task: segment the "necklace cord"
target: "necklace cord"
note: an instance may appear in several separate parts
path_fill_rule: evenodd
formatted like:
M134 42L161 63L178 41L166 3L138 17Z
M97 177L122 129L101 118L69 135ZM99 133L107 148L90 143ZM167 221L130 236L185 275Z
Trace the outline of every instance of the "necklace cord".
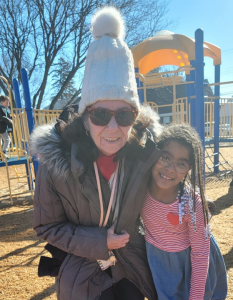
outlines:
M101 187L99 175L98 168L96 162L93 163L94 167L97 184L98 191L100 204L100 218L99 227L105 227L107 223L109 218L110 212L113 202L114 195L115 193L117 176L118 176L119 161L118 160L114 176L113 186L112 189L109 203L105 219L103 224L103 216L104 212L103 205L103 201Z

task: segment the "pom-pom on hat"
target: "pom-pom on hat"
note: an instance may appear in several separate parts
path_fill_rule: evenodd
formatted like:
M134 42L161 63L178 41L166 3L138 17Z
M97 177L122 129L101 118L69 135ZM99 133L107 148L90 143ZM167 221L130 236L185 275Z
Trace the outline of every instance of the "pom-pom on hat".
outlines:
M123 39L125 35L125 27L123 19L120 13L116 8L112 7L104 7L96 12L96 14L92 16L91 23L91 31L94 39L96 39L100 38L104 35L106 35L110 36L114 38L119 38Z
M135 77L133 56L127 45L123 40L125 32L125 28L123 19L119 11L113 7L103 7L92 16L91 25L91 30L94 40L89 47L86 59L83 83L81 97L79 104L79 113L81 116L87 107L99 101L108 100L123 100L139 110L140 108Z

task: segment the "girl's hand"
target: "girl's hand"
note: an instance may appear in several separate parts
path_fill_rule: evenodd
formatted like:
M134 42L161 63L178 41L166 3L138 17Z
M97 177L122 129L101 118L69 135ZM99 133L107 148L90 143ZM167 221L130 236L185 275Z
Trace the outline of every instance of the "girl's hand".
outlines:
M124 230L121 231L122 234L118 235L114 233L116 223L112 223L114 224L107 230L107 246L109 250L112 250L121 248L126 246L126 245L129 241L130 235Z

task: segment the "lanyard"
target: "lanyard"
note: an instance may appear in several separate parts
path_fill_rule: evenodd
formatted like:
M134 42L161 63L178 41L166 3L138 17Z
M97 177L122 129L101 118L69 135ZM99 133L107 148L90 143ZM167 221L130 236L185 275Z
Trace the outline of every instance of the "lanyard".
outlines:
M94 165L95 174L97 182L98 194L99 194L100 206L100 218L99 227L105 227L108 221L108 220L110 213L111 208L113 203L113 200L115 192L117 176L118 174L119 162L118 160L114 176L113 187L112 187L110 199L106 215L104 223L103 222L103 212L104 214L103 203L102 194L100 182L99 174L96 162L93 163Z

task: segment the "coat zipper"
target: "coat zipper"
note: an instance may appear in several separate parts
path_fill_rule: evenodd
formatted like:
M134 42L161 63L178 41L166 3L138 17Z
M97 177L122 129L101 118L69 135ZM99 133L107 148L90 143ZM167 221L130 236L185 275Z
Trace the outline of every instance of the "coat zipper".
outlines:
M99 264L91 276L88 277L88 281L92 276L93 278L95 274L96 274L100 267L99 268ZM90 297L89 288L89 284L88 286L88 300L92 300ZM112 285L116 284L115 283L115 281L112 277ZM101 293L100 293L97 299L100 297ZM107 287L106 289L110 287L112 286Z
M99 268L99 265L98 265L95 270L91 276L89 276L87 280L88 280L88 292L87 290L88 294L88 300L91 300L90 295L89 284L89 280L91 277L95 277L94 276L97 272Z
M127 257L123 255L122 251L119 248L118 250L119 254L120 254L127 264L132 270L133 272L139 280L140 281L141 279L141 283L142 282L145 289L151 297L151 299L153 298L151 294L151 292L149 288L141 275L137 270L130 262L127 258ZM134 284L137 286L137 285L135 282Z
M60 281L63 271L65 267L68 263L71 257L71 254L69 253L67 253L67 255L62 263L63 264L66 259L65 265L62 266L62 270L58 270L60 271L60 274L57 275L60 275L56 277L58 278L56 279L58 283L58 285L57 298L60 299ZM60 267L61 269L61 266Z

